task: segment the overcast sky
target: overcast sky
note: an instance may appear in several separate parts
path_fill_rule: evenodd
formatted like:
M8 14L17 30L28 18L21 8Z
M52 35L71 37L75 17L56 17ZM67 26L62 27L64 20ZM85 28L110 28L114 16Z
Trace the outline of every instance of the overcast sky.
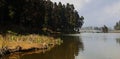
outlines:
M90 26L96 26L100 27L104 25L106 25L110 27L113 27L117 21L118 22L120 19L120 0L53 0L51 1L57 2L61 2L65 4L68 3L74 4L74 5L76 9L79 13L80 16L84 16L85 18L84 22L85 22L83 26L83 27Z

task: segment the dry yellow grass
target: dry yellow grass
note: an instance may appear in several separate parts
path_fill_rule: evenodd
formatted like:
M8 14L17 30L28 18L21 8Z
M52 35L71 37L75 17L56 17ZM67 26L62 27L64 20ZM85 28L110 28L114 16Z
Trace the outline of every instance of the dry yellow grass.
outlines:
M19 46L23 49L21 50L25 50L33 48L44 48L44 47L49 45L50 44L54 45L52 46L59 44L60 44L60 39L56 40L52 37L43 36L37 35L25 35L27 36L19 35L20 36L12 35L6 35L4 38L1 34L0 37L0 48L4 47L8 47L10 49L14 49L18 46Z

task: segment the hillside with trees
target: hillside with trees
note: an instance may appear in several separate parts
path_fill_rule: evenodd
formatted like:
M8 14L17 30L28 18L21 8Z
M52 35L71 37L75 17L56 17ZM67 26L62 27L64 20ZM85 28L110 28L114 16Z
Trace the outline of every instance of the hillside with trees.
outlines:
M9 31L15 32L21 34L26 34L30 33L28 34L36 33L34 34L46 33L50 32L50 33L54 32L67 33L74 32L78 32L74 29L80 29L83 24L84 17L83 16L79 16L78 12L75 9L73 4L70 4L68 3L65 5L60 2L58 3L53 3L52 1L48 0L0 0L0 33L7 33Z

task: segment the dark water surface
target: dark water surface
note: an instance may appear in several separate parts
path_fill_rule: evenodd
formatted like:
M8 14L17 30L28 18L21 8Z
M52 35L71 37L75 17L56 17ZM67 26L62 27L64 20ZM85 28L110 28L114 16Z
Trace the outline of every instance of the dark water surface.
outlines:
M107 34L101 33L80 33L82 34L77 34L66 36L61 37L64 42L63 44L52 49L51 50L44 53L35 53L23 55L20 54L16 55L8 56L5 58L3 59L120 59L120 34L118 33L105 33Z

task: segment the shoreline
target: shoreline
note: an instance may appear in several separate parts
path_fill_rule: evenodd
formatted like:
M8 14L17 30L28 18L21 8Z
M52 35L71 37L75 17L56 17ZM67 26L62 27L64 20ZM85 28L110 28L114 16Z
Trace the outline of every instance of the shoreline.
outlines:
M56 46L56 45L60 45L62 42L59 38L55 38L47 36L36 35L30 34L32 35L25 35L27 36L22 35L18 36L14 35L8 35L4 37L1 35L0 36L0 46L1 44L0 49L0 57L13 53L18 52L29 52L35 50L45 50L50 49Z

